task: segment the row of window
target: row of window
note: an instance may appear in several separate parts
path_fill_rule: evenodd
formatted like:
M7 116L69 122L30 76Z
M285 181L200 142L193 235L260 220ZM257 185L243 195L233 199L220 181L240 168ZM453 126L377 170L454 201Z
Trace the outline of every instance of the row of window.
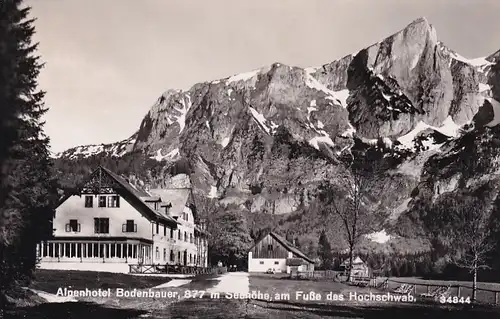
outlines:
M98 196L98 207L103 208L103 207L118 208L120 207L120 197L116 195L112 195L110 196ZM85 196L85 207L88 208L92 208L93 206L94 197L92 196Z
M279 265L279 261L274 261L274 265ZM264 261L260 261L259 264L262 265L264 264Z
M190 253L189 256L189 263L191 264L199 262L199 258L194 254ZM170 250L170 254L169 259L170 262L175 262L175 254L173 250ZM163 250L163 261L167 262L167 250L165 247ZM160 252L159 247L156 247L156 260L160 260ZM181 259L181 253L179 250L177 253L177 259L180 263Z
M192 236L194 235L191 233L190 233L188 238L188 234L185 230L182 237L182 233L179 229L178 234L178 240L184 240L185 242L196 243L197 245L197 238ZM160 234L160 224L158 223L156 223L156 234ZM174 239L174 229L169 228L170 230L170 238ZM168 227L164 225L163 228L163 235L166 236L167 236L167 229ZM189 241L188 239L189 237Z
M94 218L94 233L99 234L109 234L109 218ZM70 219L68 224L66 224L66 232L81 232L81 225L77 219ZM137 233L137 224L132 220L127 220L125 224L122 225L122 232L127 233ZM178 230L178 240L183 240L188 243L188 237L190 243L194 243L198 244L198 238L193 236L192 232L188 235L185 230L182 237L182 231ZM164 225L164 236L167 236L167 228L170 229L170 238L174 239L174 234L175 230ZM159 223L156 223L156 234L159 234Z

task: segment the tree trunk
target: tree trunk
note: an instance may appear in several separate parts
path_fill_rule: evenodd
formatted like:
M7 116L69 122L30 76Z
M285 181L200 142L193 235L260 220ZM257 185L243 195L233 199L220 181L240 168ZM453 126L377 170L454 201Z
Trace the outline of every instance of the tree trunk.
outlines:
M347 281L351 281L352 272L353 256L353 247L354 246L350 245L349 250L349 265Z
M474 301L476 300L477 282L477 265L478 264L474 263L473 275L473 279L472 296L472 301Z

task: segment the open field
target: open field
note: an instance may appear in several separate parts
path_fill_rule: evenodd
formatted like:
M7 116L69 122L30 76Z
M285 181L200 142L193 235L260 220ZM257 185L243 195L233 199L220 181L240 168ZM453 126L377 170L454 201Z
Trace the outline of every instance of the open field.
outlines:
M25 318L49 318L53 319L80 318L91 319L112 318L263 318L303 318L307 319L328 318L378 318L385 317L426 318L468 318L475 316L482 318L500 318L500 310L484 307L472 309L468 306L446 306L415 303L363 302L350 301L344 302L320 300L302 300L295 298L295 291L315 292L324 296L329 293L342 294L347 295L351 292L364 293L377 293L376 289L353 287L330 281L317 281L280 279L273 275L251 275L248 283L250 291L255 290L264 293L287 293L291 296L290 300L274 301L227 299L223 292L218 299L210 299L210 293L206 293L204 298L177 298L173 299L155 298L78 298L81 302L47 303L33 307L19 308L8 313L6 318L18 319ZM169 278L163 278L99 273L67 271L63 272L38 272L33 288L54 293L61 284L72 285L81 289L86 287L91 289L104 288L103 284L110 288L148 288L169 282ZM161 288L156 291L178 292L181 296L186 290L200 290L211 291L218 287L232 288L230 283L246 274L231 274L222 276L200 276L181 286ZM234 287L236 291L244 291L240 288Z

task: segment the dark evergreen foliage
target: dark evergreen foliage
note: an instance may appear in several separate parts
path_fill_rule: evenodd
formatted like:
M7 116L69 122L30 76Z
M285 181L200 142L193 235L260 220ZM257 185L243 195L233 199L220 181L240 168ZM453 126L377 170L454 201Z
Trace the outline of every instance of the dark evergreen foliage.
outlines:
M12 289L24 284L29 280L36 265L36 245L39 241L48 239L52 234L53 207L57 197L57 185L51 174L51 167L48 148L49 140L44 134L42 117L47 111L43 104L44 92L37 90L37 78L42 67L36 54L37 44L32 44L32 37L34 33L33 20L29 18L30 9L22 6L22 0L6 0L0 2L0 161L0 294L4 295ZM0 304L4 304L4 300L0 300Z

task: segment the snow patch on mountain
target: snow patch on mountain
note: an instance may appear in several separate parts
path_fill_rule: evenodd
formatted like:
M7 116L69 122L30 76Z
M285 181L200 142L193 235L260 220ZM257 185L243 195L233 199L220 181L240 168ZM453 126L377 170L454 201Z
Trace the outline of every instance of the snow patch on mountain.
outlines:
M388 235L385 229L383 230L366 235L365 236L365 237L374 242L381 243L381 244L385 243L391 239L393 237L389 235Z
M493 127L499 124L500 124L500 102L492 98L488 98L485 100L488 100L492 106L493 107L494 117L492 121L487 124L486 125L486 126L491 127Z
M414 148L413 142L416 136L421 132L427 129L431 129L436 131L446 136L451 137L457 137L459 130L460 126L457 125L449 115L445 120L440 127L434 127L427 124L422 121L418 122L414 129L405 135L400 137L397 139L401 144L407 148L412 149ZM428 141L424 141L424 144L428 143ZM426 146L431 146L429 145L423 145Z
M225 148L229 143L231 139L230 137L226 137L221 141L221 145Z
M479 93L490 91L491 89L490 85L482 83L479 83Z
M324 85L322 84L309 74L306 71L306 77L305 82L308 87L324 93L327 95L325 99L334 101L335 102L342 104L341 102L343 99L345 95L345 93L341 93L343 97L339 97L336 92L329 89Z
M250 107L248 107L254 119L259 125L267 134L271 134L271 130L266 124L267 120L265 119L264 115L260 113L252 107L248 106Z
M258 74L260 70L258 69L256 70L255 70L248 72L237 74L230 77L226 80L226 83L229 83L241 81L246 81L251 79L257 75L259 75Z
M331 139L328 135L322 135L324 136L319 136L315 137L310 140L309 139L309 144L318 150L320 149L319 147L319 143L324 143L329 145L333 147L334 145L333 141Z
M333 91L333 92L337 97L337 101L345 108L347 108L347 100L349 96L350 92L348 89L344 89L344 90L337 91Z
M480 67L484 68L486 66L492 65L493 63L487 60L486 61L486 57L482 57L471 59L466 58L462 56L455 52L450 52L451 57L454 59L470 65L476 67Z
M155 159L157 161L168 160L172 160L178 156L179 156L179 150L180 149L176 148L174 149L165 155L162 155L162 150L160 149L158 149L155 156L150 157L151 159Z

